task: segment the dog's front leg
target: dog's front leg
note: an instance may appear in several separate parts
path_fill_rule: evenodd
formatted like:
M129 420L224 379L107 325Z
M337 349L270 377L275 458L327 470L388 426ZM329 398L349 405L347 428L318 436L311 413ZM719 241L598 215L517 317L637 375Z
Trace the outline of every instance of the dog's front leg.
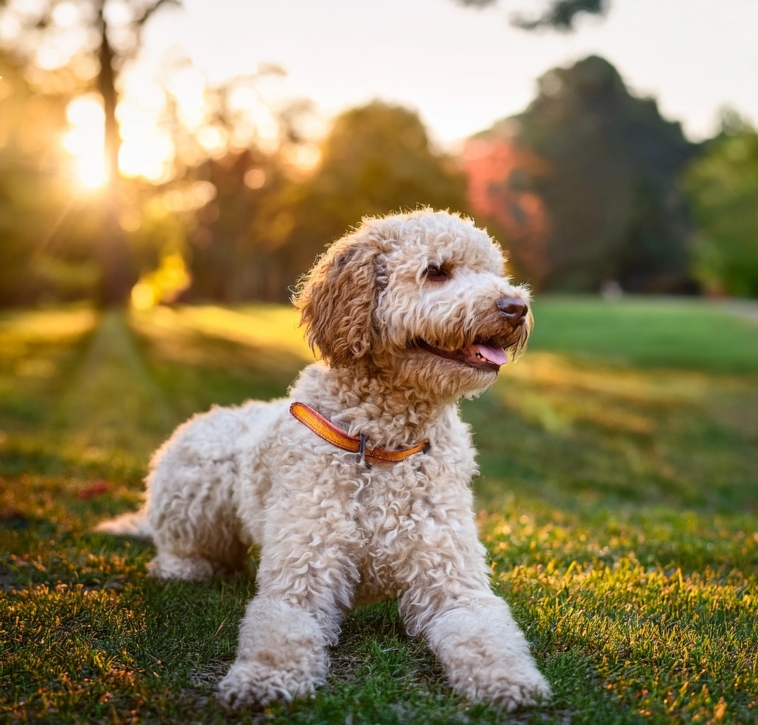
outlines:
M549 686L537 667L529 651L528 643L512 616L506 603L489 592L479 592L443 604L428 618L423 630L431 648L444 667L448 680L455 691L473 701L485 701L511 711L521 706L531 705L550 696Z
M327 637L315 616L300 605L291 603L282 598L257 596L249 604L240 628L239 649L236 661L219 686L219 699L228 707L264 706L275 700L286 701L311 695L317 687L325 681L328 672Z
M493 594L489 587L481 547L472 547L476 539L458 540L454 531L447 531L450 535L447 546L441 537L438 544L421 553L416 550L414 575L400 601L400 610L410 634L422 634L443 666L449 681L455 691L473 701L489 702L510 711L549 698L550 689L530 653L528 643L505 602ZM426 531L426 537L432 541L434 533ZM451 540L458 545L449 546Z
M310 696L326 679L328 671L328 646L336 643L342 612L349 607L358 573L346 552L349 533L327 517L304 521L290 508L279 516L273 511L267 526L270 536L263 548L258 573L258 594L250 603L241 624L237 660L219 686L219 699L229 707L264 706L275 700L290 701L295 698ZM292 527L292 520L298 521L298 527Z

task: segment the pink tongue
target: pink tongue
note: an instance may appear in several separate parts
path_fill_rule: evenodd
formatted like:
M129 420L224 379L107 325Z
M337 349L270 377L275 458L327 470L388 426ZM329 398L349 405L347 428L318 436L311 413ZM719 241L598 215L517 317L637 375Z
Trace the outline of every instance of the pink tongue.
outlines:
M479 344L471 346L471 350L476 354L477 352L494 364L501 365L507 364L508 358L504 349L500 348L491 347Z

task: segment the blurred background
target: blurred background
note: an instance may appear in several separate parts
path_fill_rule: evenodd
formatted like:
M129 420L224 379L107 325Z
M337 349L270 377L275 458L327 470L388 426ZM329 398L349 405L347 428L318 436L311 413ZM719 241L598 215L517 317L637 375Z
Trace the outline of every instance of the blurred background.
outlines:
M0 304L13 307L82 300L147 309L157 303L287 301L290 287L325 246L366 215L427 205L466 212L498 238L509 252L515 276L539 292L675 294L758 297L758 46L758 6L750 0L723 3L638 0L281 0L2 0L0 11Z

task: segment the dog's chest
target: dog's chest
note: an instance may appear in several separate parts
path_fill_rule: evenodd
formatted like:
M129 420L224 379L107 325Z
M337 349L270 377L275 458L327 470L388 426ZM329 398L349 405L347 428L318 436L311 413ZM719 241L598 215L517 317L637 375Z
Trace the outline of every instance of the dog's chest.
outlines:
M361 472L361 485L351 502L352 513L363 542L359 565L361 577L358 598L362 601L397 595L402 589L409 563L420 548L434 547L436 543L448 542L473 514L469 482L474 469L472 456L469 464L464 457L448 458L421 453L418 458L390 466L378 464Z

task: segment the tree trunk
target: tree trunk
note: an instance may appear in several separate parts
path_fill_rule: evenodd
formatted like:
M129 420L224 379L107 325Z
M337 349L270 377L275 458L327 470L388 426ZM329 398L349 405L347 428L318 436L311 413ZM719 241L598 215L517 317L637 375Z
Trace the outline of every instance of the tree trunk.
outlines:
M118 162L120 139L116 110L118 98L116 88L116 71L113 64L114 51L109 42L106 21L103 15L105 0L102 0L99 11L101 42L99 52L100 69L98 76L98 88L102 97L105 116L105 140L104 145L106 178L104 190L102 237L99 241L98 250L101 266L101 276L99 302L106 306L121 306L127 301L133 280L129 252L125 235L120 225L119 175Z

